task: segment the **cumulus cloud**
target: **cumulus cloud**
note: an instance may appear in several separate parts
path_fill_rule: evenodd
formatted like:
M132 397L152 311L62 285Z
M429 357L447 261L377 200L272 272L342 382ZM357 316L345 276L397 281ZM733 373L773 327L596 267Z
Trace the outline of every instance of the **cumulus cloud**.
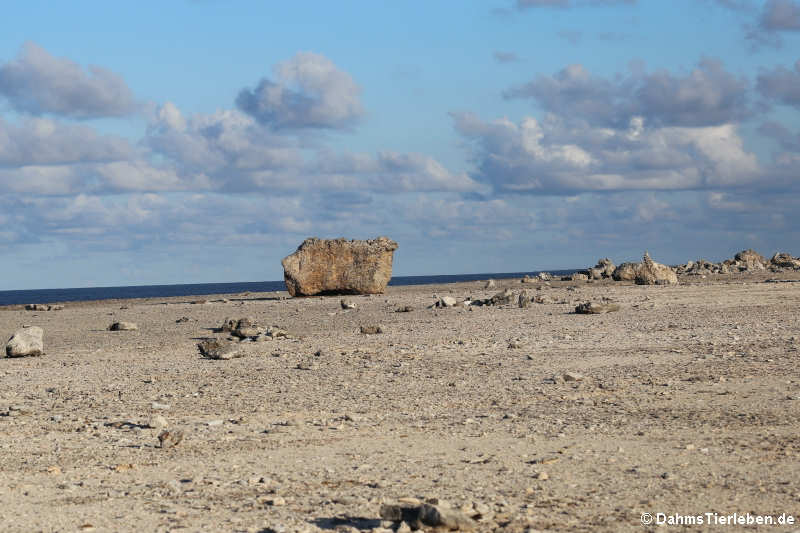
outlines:
M18 58L0 66L0 93L15 110L38 115L49 113L76 119L87 119L128 115L137 108L132 93L122 78L109 70L98 66L89 66L88 73L79 65L68 59L55 57L33 42L24 43Z
M651 73L631 72L628 76L615 79L608 79L592 75L584 66L577 64L568 66L552 76L539 76L529 83L508 89L504 94L506 99L525 98L535 100L545 111L598 124L620 127L628 123L632 116L644 116L648 121L662 125L696 127L719 125L742 120L751 113L748 103L748 81L726 71L720 60L704 59L690 72L682 76L662 70Z
M65 124L46 118L23 119L19 124L8 123L0 117L0 165L13 166L48 165L73 163L106 162L129 158L134 152L128 141L118 137L100 135L94 129L80 125Z
M800 59L794 64L794 71L781 66L770 70L765 70L760 73L757 80L757 87L759 92L767 98L781 104L788 105L800 108Z
M767 0L755 25L749 25L746 37L753 43L754 47L767 46L778 48L783 45L782 35L788 32L795 32L800 31L800 0Z
M760 169L754 154L746 152L734 125L695 127L669 127L649 126L643 117L633 117L625 130L604 127L572 126L553 114L541 122L529 116L517 123L504 119L487 122L469 113L453 113L454 127L468 142L476 168L473 177L479 181L489 184L499 193L572 194L589 191L654 190L689 190L736 186L751 183L760 176Z
M300 52L288 61L277 66L275 70L277 81L263 78L254 89L242 89L236 100L237 107L260 122L275 129L316 128L345 129L352 127L364 114L360 99L361 90L349 74L341 70L325 56L309 52Z

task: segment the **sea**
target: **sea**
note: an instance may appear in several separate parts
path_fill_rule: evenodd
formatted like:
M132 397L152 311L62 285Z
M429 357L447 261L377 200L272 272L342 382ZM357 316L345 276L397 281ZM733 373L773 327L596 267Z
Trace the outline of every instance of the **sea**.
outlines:
M47 303L118 299L159 298L189 296L199 296L213 294L234 294L246 292L269 292L286 290L284 280L276 281L188 284L128 286L21 290L12 290L0 291L0 306L36 303ZM526 275L533 276L539 275L539 271L529 272L462 274L458 275L398 276L391 278L389 286L402 286L432 284L441 284L494 279L520 278ZM563 276L575 273L576 269L547 271L556 276Z

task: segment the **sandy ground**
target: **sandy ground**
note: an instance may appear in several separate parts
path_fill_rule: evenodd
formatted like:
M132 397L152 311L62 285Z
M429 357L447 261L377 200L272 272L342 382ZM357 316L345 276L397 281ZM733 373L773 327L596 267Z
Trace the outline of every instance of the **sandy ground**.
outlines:
M0 526L2 532L61 531L370 531L395 525L379 520L380 504L405 497L443 499L455 508L477 504L483 511L475 531L800 531L800 369L800 283L766 283L765 275L683 279L678 287L645 287L615 282L530 284L508 279L489 291L477 282L435 286L390 287L384 295L351 298L359 308L343 311L336 296L290 299L285 292L204 297L209 303L191 303L188 298L70 303L61 311L33 312L15 308L0 308L0 332L7 337L25 323L44 327L46 356L0 360ZM249 317L285 328L296 337L248 344L246 357L226 361L201 359L195 346L227 317ZM486 297L505 287L532 289L548 301L528 308L500 307L428 309L439 295ZM754 527L718 524L732 513L792 517L796 524ZM186 436L176 448L159 448L158 430L147 426L157 414ZM642 525L642 513L699 517L706 523L689 527ZM621 304L621 311L604 315L574 315L575 304L603 297ZM138 331L109 332L105 329L117 319L137 322ZM384 334L362 335L359 326L383 324Z

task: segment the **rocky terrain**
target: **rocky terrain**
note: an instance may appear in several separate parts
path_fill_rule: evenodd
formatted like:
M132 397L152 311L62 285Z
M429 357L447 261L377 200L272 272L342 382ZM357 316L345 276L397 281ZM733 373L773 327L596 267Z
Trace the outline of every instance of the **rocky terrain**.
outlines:
M435 530L424 521L435 515L460 528L478 531L737 531L745 527L710 525L668 528L642 524L643 513L671 515L733 514L788 515L796 522L768 530L800 531L800 421L800 276L794 269L716 272L705 266L681 275L678 284L640 285L607 277L592 281L501 280L432 286L389 287L383 295L293 298L284 293L221 295L192 303L182 298L70 303L54 310L17 306L0 309L0 331L8 338L25 325L43 328L43 356L0 358L0 530L7 532L58 531L122 531L373 532Z

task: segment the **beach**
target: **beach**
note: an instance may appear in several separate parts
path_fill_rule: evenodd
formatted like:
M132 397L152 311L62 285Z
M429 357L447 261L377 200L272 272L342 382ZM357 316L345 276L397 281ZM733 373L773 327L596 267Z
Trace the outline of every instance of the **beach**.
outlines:
M383 531L399 526L380 517L381 504L419 501L456 509L475 520L475 531L680 531L689 519L692 531L740 530L748 516L776 520L775 531L800 531L800 440L800 369L800 283L796 272L757 274L681 276L679 285L638 286L630 282L498 280L493 289L480 282L388 287L383 295L292 298L282 292L66 303L63 310L29 311L20 306L0 307L0 332L8 337L25 324L44 329L44 356L0 359L0 530L7 532L54 531ZM225 319L247 317L263 328L277 326L289 334L239 344L242 357L217 361L200 356L197 345L205 338L227 338L219 329ZM541 301L521 309L517 304L431 308L444 295L458 300L488 298L505 288L529 291ZM620 310L604 314L575 314L575 306L588 301L614 302ZM175 446L159 443L164 430L183 435ZM135 331L107 331L118 320L136 323ZM733 527L719 524L735 514ZM343 310L342 299L356 305Z

